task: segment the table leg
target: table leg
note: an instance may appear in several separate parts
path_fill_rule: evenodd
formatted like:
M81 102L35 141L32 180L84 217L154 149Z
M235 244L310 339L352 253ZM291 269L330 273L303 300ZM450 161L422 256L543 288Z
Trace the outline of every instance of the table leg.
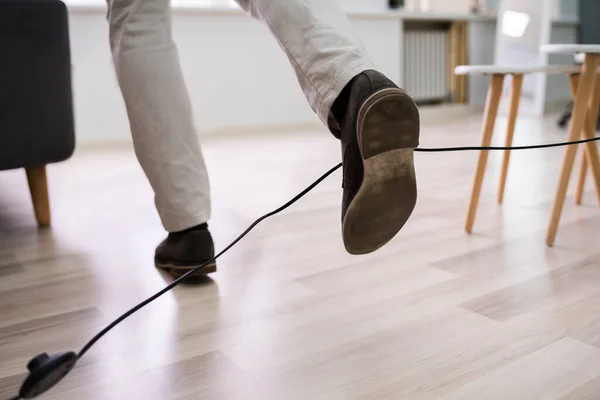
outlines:
M595 89L590 100L590 104L586 118L586 125L584 129L584 138L593 138L595 135L598 116L598 112L600 105L600 77L597 75ZM590 155L589 146L586 145L582 150L582 158L575 200L577 205L581 205L585 186L585 181L587 177L588 168L590 163L590 157L594 158L593 151L597 152L595 143L590 143L592 146L592 155ZM595 181L596 192L599 203L600 203L600 186L597 178ZM597 174L593 177L596 178Z
M598 116L600 104L600 77L596 76L596 80L592 96L589 101L588 111L586 114L586 125L584 131L584 138L590 139L595 137ZM597 143L593 142L589 142L584 145L585 154L584 161L591 169L595 185L596 195L600 205L600 160L598 152Z
M485 110L483 120L483 129L482 146L490 146L493 133L502 92L505 74L495 74L492 75L487 97ZM471 233L474 222L477 209L488 157L488 151L480 151L479 156L478 163L472 191L465 228L468 233Z
M585 181L587 177L588 167L588 163L587 154L585 147L581 153L582 156L579 176L575 199L577 205L582 205L583 196L585 188Z
M585 187L585 180L587 176L588 164L587 156L585 149L582 149L582 159L580 168L580 172L576 192L575 198L576 204L580 205L582 202L583 195ZM579 73L574 74L569 74L569 81L573 99L575 99L578 87L579 79Z
M592 54L586 55L575 98L572 116L569 129L569 141L573 141L579 139L584 126L589 99L593 89L597 68L600 61L600 55ZM548 246L553 246L555 241L558 227L568 188L569 182L572 172L578 146L572 145L567 147L565 154L557 191L555 199L551 218L547 233L546 242Z
M507 133L505 145L507 147L513 146L512 145L519 106L522 88L523 78L523 74L515 74L512 81L510 105L508 119ZM498 194L498 203L502 205L504 196L506 182L508 171L511 152L509 149L504 151L503 163Z

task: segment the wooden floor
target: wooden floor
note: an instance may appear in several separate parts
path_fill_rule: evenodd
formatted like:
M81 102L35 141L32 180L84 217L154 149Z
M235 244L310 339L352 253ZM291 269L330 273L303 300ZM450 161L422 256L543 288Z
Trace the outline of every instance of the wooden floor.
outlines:
M574 206L572 183L555 249L546 248L544 241L564 149L514 153L503 207L495 203L502 154L492 154L473 235L466 235L463 229L477 153L416 154L420 198L412 219L390 245L370 256L354 257L344 253L340 235L341 175L336 173L290 210L265 222L219 261L219 272L204 283L181 286L129 319L101 341L70 376L43 399L311 399L600 399L600 215L591 183L581 206ZM170 281L152 265L153 250L164 234L154 209L152 193L131 149L80 149L72 160L49 168L53 228L37 231L23 171L0 172L0 399L14 395L24 375L26 362L37 353L79 349L92 335L129 307L157 291ZM340 160L339 144L324 130L264 136L215 138L203 142L213 188L213 216L210 224L220 250L260 215L285 202ZM421 147L479 144L480 114L465 118L450 112L446 118L431 119L425 113ZM514 144L562 141L567 134L554 128L554 118L542 121L519 119ZM495 144L502 144L505 119L499 120Z

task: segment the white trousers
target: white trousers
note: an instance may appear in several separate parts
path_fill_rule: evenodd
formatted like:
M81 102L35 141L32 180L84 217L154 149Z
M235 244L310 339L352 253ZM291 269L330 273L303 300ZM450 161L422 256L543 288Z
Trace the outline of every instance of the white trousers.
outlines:
M108 18L110 30L110 43L117 76L128 114L136 155L155 193L155 203L164 228L171 232L182 230L209 221L211 209L209 179L193 121L192 108L171 31L171 13L169 0L108 0ZM362 71L373 68L338 0L238 0L241 6L253 16L265 22L288 57L310 106L326 125L330 121L330 108L340 92L351 79Z

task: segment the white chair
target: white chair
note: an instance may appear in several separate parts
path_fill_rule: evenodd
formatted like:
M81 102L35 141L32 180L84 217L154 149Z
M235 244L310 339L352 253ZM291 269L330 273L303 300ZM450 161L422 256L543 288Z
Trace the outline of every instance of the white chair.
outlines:
M493 65L511 67L524 66L528 67L549 65L549 58L547 54L540 52L540 46L549 42L551 36L553 16L558 6L557 0L500 0L498 10L494 57ZM531 111L538 117L544 114L546 104L547 80L547 75L543 73L525 75L522 89L524 97L531 98L533 107Z

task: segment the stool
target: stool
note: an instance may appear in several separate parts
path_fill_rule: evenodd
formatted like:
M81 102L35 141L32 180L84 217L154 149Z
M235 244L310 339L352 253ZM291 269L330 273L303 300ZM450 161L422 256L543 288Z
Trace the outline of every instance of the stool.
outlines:
M483 120L481 145L485 147L490 146L494 129L505 78L508 75L512 76L512 82L505 146L512 146L514 132L520 101L523 80L525 75L534 73L557 74L569 74L575 76L580 72L580 68L576 66L562 66L558 65L540 66L508 66L486 65L474 65L470 66L460 66L455 69L455 75L490 75L491 79L488 91ZM466 232L471 233L473 229L489 152L482 149L480 152L465 226ZM498 203L502 204L504 195L511 152L507 149L504 153L502 170L498 194Z

